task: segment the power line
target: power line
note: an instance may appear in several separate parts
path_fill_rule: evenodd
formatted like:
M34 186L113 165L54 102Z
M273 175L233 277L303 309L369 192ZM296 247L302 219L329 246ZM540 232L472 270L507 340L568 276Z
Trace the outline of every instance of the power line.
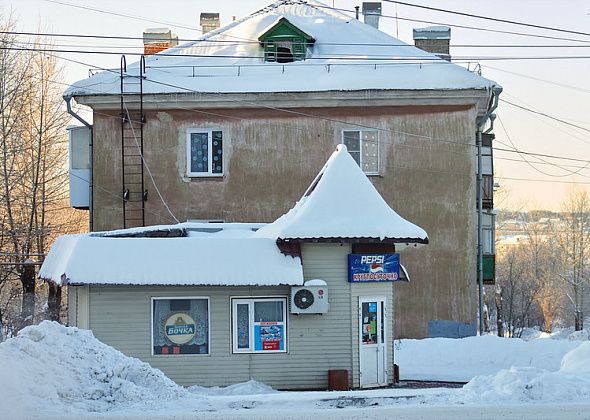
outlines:
M418 8L445 13L468 17L497 22L540 29L586 36L590 36L590 33L586 32L577 31L561 28L552 27L541 25L511 20L478 15L468 13L433 7L413 4L396 0L382 0L388 3L392 3L411 7Z
M485 67L494 70L514 75L529 79L538 81L554 85L565 88L571 89L579 92L583 92L590 93L590 89L587 89L557 82L552 81L531 76L495 67L490 66L486 64Z
M551 174L547 172L543 171L538 168L534 166L534 164L528 161L524 156L519 153L519 155L523 162L529 166L536 171L544 175L554 177L565 177L574 175L579 174L582 170L587 169L590 165L590 161L586 163L586 165L576 171L572 171L552 162L549 162L539 157L544 163L548 163L562 170L569 172L568 174L559 175ZM500 117L499 113L497 113L497 117L500 124L507 138L515 151L519 152L507 131ZM585 177L585 175L581 175Z
M551 119L559 122L573 127L590 133L590 129L577 125L556 117L554 117L548 114L528 108L503 99L500 99L501 102L506 103L517 108Z
M379 17L399 20L436 25L443 25L463 29L486 32L496 33L520 36L555 40L588 43L590 41L578 39L535 34L512 31L491 29L471 26L454 24L446 22L442 22L426 20L407 18L383 14ZM324 8L343 12L356 13L356 10L351 10L326 6L314 5L318 8Z
M364 62L368 64L375 64L371 62L401 62L407 64L434 63L448 65L453 64L434 56L408 56L404 57L386 56L368 56L364 55L352 56L348 55L340 57L341 56L323 56L307 57L305 61L322 60L341 61ZM466 61L495 61L518 60L558 60L581 59L590 59L590 56L574 56L462 56L457 56L455 61L459 62ZM77 54L115 55L144 56L144 52L107 51L91 50L39 48L13 47L0 47L0 50L48 52L56 53ZM209 54L182 54L159 52L158 57L206 58L239 60L250 59L264 60L264 55L218 55L212 56ZM305 63L297 63L298 67L308 65ZM323 63L320 65L337 65L334 63ZM158 66L162 69L166 66ZM190 67L200 67L197 65Z
M74 33L38 32L4 31L0 31L0 34L8 35L27 36L36 36L58 38L72 38L91 39L143 41L145 38L138 36L122 36L100 35L94 35ZM586 45L554 44L452 44L451 48L555 48L590 48L590 42ZM318 40L315 44L330 46L365 46L407 48L418 48L413 44L353 42L323 42ZM239 45L256 45L261 43L257 40L253 41L245 40L227 40L196 38L178 38L178 42L196 42L204 44ZM168 40L168 38L162 38L162 40ZM143 47L143 44L136 46ZM130 48L135 46L129 46Z

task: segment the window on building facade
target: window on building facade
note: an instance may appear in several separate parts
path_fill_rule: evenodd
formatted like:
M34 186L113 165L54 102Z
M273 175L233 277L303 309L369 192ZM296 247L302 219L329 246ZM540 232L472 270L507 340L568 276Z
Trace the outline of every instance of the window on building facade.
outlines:
M232 302L232 311L233 349L234 353L269 353L286 352L287 339L286 334L286 298L234 298Z
M348 151L364 172L369 175L377 175L379 172L379 140L378 131L374 130L345 130L343 132L342 143L347 146Z
M174 355L209 354L209 298L152 298L152 354L157 355Z
M223 176L223 135L221 130L201 129L190 129L187 135L187 170L188 176L194 177Z

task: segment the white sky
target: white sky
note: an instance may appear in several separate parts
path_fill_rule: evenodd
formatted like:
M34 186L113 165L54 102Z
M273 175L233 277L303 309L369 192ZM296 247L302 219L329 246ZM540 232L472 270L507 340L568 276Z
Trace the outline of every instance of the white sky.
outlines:
M590 59L516 60L481 61L481 57L590 56L590 37L492 22L383 2L382 14L442 23L586 40L586 43L545 39L453 28L451 45L525 45L529 48L513 47L492 48L474 47L452 47L451 53L454 58L465 57L480 58L484 76L500 83L505 88L501 98L590 129ZM0 0L0 9L3 14L12 10L17 18L19 31L36 31L40 26L44 32L141 37L144 28L169 26L180 38L194 39L200 35L199 16L201 12L220 12L222 25L231 22L232 15L240 18L269 4L273 0L224 0L213 2L198 0L103 0L99 1L67 0ZM560 168L550 165L534 165L535 169L523 162L512 162L504 159L521 159L518 154L495 151L495 166L497 181L509 191L508 199L495 203L497 207L540 209L557 209L573 185L554 181L578 182L581 188L590 189L590 168L583 167L588 163L549 160L562 165L580 166ZM519 150L590 160L590 132L570 127L558 122L517 109L507 104L500 104L495 131L497 148L508 148L511 140ZM405 0L417 4L583 32L590 32L590 3L586 0L492 0L483 1L461 0ZM81 65L65 62L67 83L87 77L89 67L119 68L120 55L76 54L61 54L65 57L85 63ZM141 40L108 40L61 38L57 41L59 49L107 50L121 52L141 51ZM408 43L412 43L412 28L428 26L428 24L381 18L380 29ZM351 10L363 1L339 0L324 0L328 5ZM82 8L93 8L129 16L117 16ZM573 45L577 47L529 47L533 45ZM500 177L530 179L535 181L504 180ZM545 79L557 85L529 78ZM503 122L507 136L498 120ZM537 158L525 156L531 162ZM508 72L523 74L526 78ZM579 172L572 176L569 171Z

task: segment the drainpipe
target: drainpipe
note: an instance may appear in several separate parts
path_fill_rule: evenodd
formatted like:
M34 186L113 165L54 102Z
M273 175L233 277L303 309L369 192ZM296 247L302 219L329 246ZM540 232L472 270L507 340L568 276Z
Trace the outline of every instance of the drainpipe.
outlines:
M479 299L479 333L482 334L484 330L483 314L484 302L483 277L483 219L482 209L483 195L482 187L483 183L482 160L482 130L488 119L493 122L494 118L490 118L498 105L499 96L502 91L502 87L498 86L492 86L492 96L486 112L484 115L476 120L477 128L476 134L477 148L477 159L478 163L477 184L478 197L477 210L477 224L478 228L477 241L477 248L478 268L477 272ZM490 130L485 131L489 132Z
M63 97L66 103L67 109L68 114L69 114L80 122L90 130L89 155L89 164L90 168L89 187L89 231L92 232L93 230L93 126L86 121L80 116L73 111L71 107L71 103L72 95L64 95Z

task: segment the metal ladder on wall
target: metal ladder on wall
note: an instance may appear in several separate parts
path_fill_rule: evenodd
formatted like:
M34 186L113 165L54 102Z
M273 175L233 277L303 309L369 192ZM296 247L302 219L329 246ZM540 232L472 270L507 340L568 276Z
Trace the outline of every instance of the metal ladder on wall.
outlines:
M145 203L147 199L147 190L144 183L144 172L143 149L145 116L143 110L143 80L145 72L145 57L141 56L139 71L139 76L126 76L126 60L123 54L121 58L120 87L121 147L122 194L123 208L123 228L138 227L145 226ZM139 101L125 101L128 96L138 97ZM134 88L138 88L139 92Z

